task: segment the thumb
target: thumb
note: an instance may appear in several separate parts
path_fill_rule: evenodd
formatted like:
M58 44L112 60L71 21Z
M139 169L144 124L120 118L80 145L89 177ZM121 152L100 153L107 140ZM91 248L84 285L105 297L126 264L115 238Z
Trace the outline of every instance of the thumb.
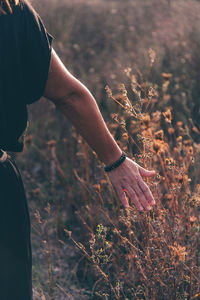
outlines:
M151 171L147 170L140 166L139 169L140 174L141 176L150 177L155 175L156 173L156 171L154 170Z

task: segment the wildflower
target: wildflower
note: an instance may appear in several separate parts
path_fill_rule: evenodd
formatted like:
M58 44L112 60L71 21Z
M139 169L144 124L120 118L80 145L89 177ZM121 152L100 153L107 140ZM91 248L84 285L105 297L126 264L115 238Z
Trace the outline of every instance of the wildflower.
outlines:
M192 130L196 133L200 134L200 132L196 126L193 126Z
M152 49L150 48L148 52L149 54L151 65L152 66L155 60L156 54L156 52Z
M97 193L100 193L101 189L101 188L100 184L94 184L93 187Z
M142 121L148 128L150 124L150 118L149 114L143 114L142 117Z
M159 151L161 147L160 143L159 143L155 141L154 140L153 147L154 151L157 153Z
M193 156L194 155L194 151L192 146L190 146L189 148L188 146L188 151L189 155Z
M179 129L182 127L183 123L182 121L178 121L176 124Z
M114 119L117 123L118 119L118 115L115 113L111 113L111 115L110 115L112 119Z
M196 189L195 189L198 194L200 194L200 184L197 184L196 187Z
M152 119L155 123L159 123L161 119L161 112L159 111L155 111L157 112L153 112L152 115Z
M168 103L171 98L171 95L169 94L164 94L163 97L163 101L166 103Z
M155 139L163 140L164 136L164 134L163 130L158 130L160 131L155 132Z
M123 83L119 83L121 84L118 84L118 88L119 92L120 92L124 95L127 95L127 91L125 85Z
M51 211L51 206L49 202L48 201L47 207L45 209L47 212L49 216Z
M190 202L193 207L199 207L200 205L200 197L196 194L194 194L189 202Z
M189 180L188 175L186 174L184 174L183 179L184 184L187 184Z
M174 261L175 265L179 262L184 262L187 254L189 253L186 251L186 247L181 247L183 246L179 245L175 240L174 245L170 245L169 247L171 250L172 257L172 261Z
M163 71L162 76L163 78L167 80L171 79L173 75L170 73L164 73Z
M158 96L158 93L156 89L152 87L150 87L148 93L148 98L151 100L154 96L154 98Z
M168 151L169 147L169 145L163 141L156 139L158 140L154 140L153 144L153 148L157 154L158 151L165 153L163 152Z
M190 216L189 219L190 223L193 224L197 221L197 218L194 216Z
M166 164L171 167L173 167L177 164L176 163L172 157L168 158L166 158Z
M168 132L170 135L174 134L175 130L171 127L169 129L168 127Z
M165 81L162 85L162 90L165 94L166 93L170 82L169 80L165 80Z
M137 80L135 75L133 73L131 76L131 80L132 84L136 84L135 85L137 84Z
M113 95L113 98L119 102L123 102L127 100L127 96L120 93L117 93Z
M175 175L176 180L180 183L184 182L183 181L183 176L180 174L176 174L178 175Z
M129 76L130 78L130 74L132 70L130 67L128 67L124 69L124 71L128 78Z
M197 294L196 294L191 298L194 299L199 299L200 295L199 293Z
M168 111L162 113L164 117L166 122L169 123L171 123L172 117L170 109L166 110Z
M42 221L41 216L39 210L36 209L35 213L34 214L34 215L37 220L39 224L42 224Z
M112 91L108 85L106 85L105 89L109 98L113 97L112 96Z
M126 140L128 141L129 137L127 133L123 133L122 137Z
M142 131L142 141L144 142L147 141L145 142L150 142L152 138L152 132L151 128L147 128L149 129Z

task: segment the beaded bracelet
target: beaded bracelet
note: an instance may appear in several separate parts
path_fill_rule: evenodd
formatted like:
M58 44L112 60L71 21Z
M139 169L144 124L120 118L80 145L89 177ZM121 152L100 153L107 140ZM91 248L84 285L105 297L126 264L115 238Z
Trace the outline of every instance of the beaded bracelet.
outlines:
M127 157L125 152L122 152L122 154L120 158L116 161L113 163L109 165L104 167L104 170L107 172L109 172L115 169L119 166L125 161L126 157Z

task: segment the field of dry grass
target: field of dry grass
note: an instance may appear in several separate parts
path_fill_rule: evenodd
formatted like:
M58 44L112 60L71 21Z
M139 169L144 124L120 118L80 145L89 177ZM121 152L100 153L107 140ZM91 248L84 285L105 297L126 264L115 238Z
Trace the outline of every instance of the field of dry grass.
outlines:
M157 171L157 177L147 181L156 200L156 205L151 212L143 213L136 211L133 205L129 210L123 208L104 171L96 156L71 125L54 107L48 100L43 99L29 108L30 123L24 153L17 155L17 161L22 173L28 196L32 225L34 300L91 299L113 299L180 300L200 298L200 171L200 137L199 64L200 2L195 0L153 1L138 0L132 1L77 0L72 2L64 0L58 2L54 0L45 1L33 0L33 4L42 17L49 32L55 37L54 47L68 69L84 83L93 93L110 130L121 147L130 157L143 166Z

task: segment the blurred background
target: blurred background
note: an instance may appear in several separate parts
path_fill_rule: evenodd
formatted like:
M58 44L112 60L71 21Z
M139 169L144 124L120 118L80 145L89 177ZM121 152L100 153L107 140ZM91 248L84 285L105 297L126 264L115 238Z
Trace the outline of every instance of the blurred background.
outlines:
M32 0L31 2L41 17L49 33L54 37L53 46L69 71L88 87L97 101L103 116L119 144L132 155L137 153L136 149L128 147L123 139L121 130L113 123L113 113L120 114L120 109L113 100L108 98L105 88L108 85L116 95L118 83L125 84L130 96L130 79L126 74L129 69L148 90L150 86L153 92L153 101L146 111L150 119L156 111L162 113L168 109L172 115L171 123L179 140L186 135L190 146L195 144L197 151L196 169L199 165L200 121L200 0L59 0ZM34 299L153 299L149 296L119 294L119 298L110 292L95 293L98 276L89 262L69 238L69 231L79 243L87 242L97 225L105 222L99 210L100 202L112 216L113 220L118 220L119 202L113 192L103 171L102 166L93 153L71 125L55 108L51 102L44 98L29 107L29 125L24 153L15 155L24 180L27 193L32 223L33 267ZM197 181L193 182L193 189L198 183L198 170L191 169ZM163 297L154 299L193 299L194 298L168 298L163 291ZM146 167L153 168L155 163L151 160ZM155 130L165 129L160 122ZM177 133L177 123L184 128ZM135 102L135 96L129 97ZM171 145L171 140L165 142ZM170 209L167 204L166 209Z

